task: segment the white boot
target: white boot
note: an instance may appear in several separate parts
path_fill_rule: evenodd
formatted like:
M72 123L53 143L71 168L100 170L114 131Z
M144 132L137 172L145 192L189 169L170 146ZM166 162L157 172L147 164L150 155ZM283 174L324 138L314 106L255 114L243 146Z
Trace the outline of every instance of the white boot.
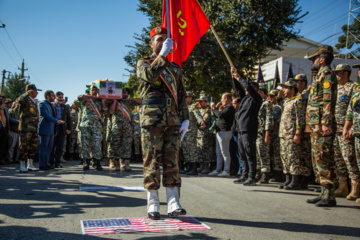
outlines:
M186 215L186 211L182 207L180 204L179 199L179 188L177 187L170 188L166 187L167 202L168 210L168 216L171 217L177 216L180 215Z
M20 161L20 167L19 171L23 173L24 173L28 172L28 168L27 170L25 161Z
M158 193L158 190L147 190L147 207L148 217L151 219L155 220L159 220L160 218L160 205Z
M28 164L27 169L30 171L38 171L39 169L35 167L33 163L33 159L28 159Z

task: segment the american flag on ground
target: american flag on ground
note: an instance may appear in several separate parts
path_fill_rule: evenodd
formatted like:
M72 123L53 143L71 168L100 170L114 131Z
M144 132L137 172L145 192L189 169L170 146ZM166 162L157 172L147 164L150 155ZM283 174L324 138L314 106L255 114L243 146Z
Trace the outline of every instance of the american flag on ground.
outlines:
M182 216L177 218L164 218L160 220L152 220L146 217L140 218L119 218L111 219L89 220L81 220L82 233L85 235L114 234L119 233L150 232L172 231L187 230L201 230L212 229L199 221L193 217L189 216Z

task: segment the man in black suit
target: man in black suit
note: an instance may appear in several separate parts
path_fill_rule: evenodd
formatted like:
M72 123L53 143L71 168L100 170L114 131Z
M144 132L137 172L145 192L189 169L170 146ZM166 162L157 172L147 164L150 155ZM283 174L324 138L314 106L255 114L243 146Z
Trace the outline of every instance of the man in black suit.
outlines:
M70 111L68 107L66 107L64 99L64 94L61 92L56 92L56 99L54 105L56 114L56 118L64 121L66 123L64 124L58 125L56 126L54 142L53 153L50 161L51 167L51 168L55 167L56 168L63 168L60 164L60 160L63 153L63 149L66 136L67 135L71 133L71 124Z
M240 78L236 68L232 67L231 69L233 84L240 98L241 102L239 109L236 113L235 116L238 134L238 144L242 167L242 174L240 178L234 181L234 183L242 183L246 186L256 185L255 174L256 176L256 142L258 127L258 118L257 120L258 113L262 104L262 98L257 92L259 87L257 83L253 82L250 83L245 80Z

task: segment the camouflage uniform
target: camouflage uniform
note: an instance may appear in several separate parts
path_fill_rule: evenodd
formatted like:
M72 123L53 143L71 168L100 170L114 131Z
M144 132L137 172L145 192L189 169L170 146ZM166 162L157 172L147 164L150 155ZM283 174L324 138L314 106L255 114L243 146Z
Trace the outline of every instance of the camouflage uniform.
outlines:
M78 120L78 114L76 110L76 109L73 108L70 112L71 126L71 131L69 139L69 154L71 154L78 153L77 140L78 136L78 132L76 131Z
M93 109L91 105L89 100L82 97L85 95L81 95L77 98L80 102L81 108L81 120L80 124L81 134L81 147L82 157L85 159L91 159L91 157L97 160L102 160L102 153L101 144L102 136L101 131L102 125L102 121ZM100 98L93 100L94 106L101 115L103 111Z
M259 122L258 133L256 143L258 157L260 157L256 160L260 162L261 163L257 166L261 166L261 172L265 173L269 173L270 171L270 144L266 144L265 141L265 131L273 131L274 125L273 112L273 108L272 103L266 100L264 100L258 114L258 124Z
M197 130L198 132L197 125L197 120L195 116L195 109L199 110L198 109L198 107L193 104L188 106L189 110L189 128L187 133L186 133L182 142L182 146L184 157L184 161L187 163L196 163L198 162L197 141Z
M136 155L140 155L141 153L141 134L140 121L140 117L138 113L134 113L133 116L132 120L133 122L134 142L134 154Z
M199 159L199 162L206 163L210 163L211 161L209 147L211 139L211 134L209 130L210 124L212 119L211 112L210 108L206 107L207 108L197 108L197 107L193 109L197 124L196 124L198 129L197 132L197 151ZM202 121L204 122L206 126L204 129L200 129L200 126Z
M189 119L189 113L185 97L186 91L183 82L183 76L181 68L177 65L164 59L160 56L156 57L154 54L149 58L140 59L137 63L137 77L140 82L139 88L141 97L143 101L140 116L141 136L142 149L144 165L144 187L149 190L157 190L160 186L160 163L163 167L163 177L162 181L164 187L181 187L181 181L179 167L180 133L179 128L182 122ZM173 88L173 92L169 91Z
M19 126L19 144L20 152L19 161L25 161L28 159L34 159L38 151L38 144L39 144L37 131L39 119L39 110L37 104L30 97L28 93L23 93L17 100L18 104L17 108L19 108L20 115Z
M298 175L310 175L310 169L306 168L301 161L301 143L294 143L293 140L297 129L303 129L305 126L305 109L301 97L298 96L294 97L285 99L281 119L279 130L280 146L280 153L283 165L283 171L285 174Z
M280 122L281 120L282 108L280 105L276 104L277 105L273 105L273 114L274 124L277 123L277 128L276 130L274 126L274 130L272 136L271 147L272 145L271 159L273 163L273 170L276 171L282 172L283 168L281 159L280 154L280 148L279 129Z
M107 160L105 159L108 158L108 130L109 116L107 115L103 117L102 128L102 142L101 140L102 146L102 153L104 157L106 163Z
M335 128L334 121L334 116L336 97L336 78L333 72L331 71L330 66L326 66L321 68L312 82L306 113L307 132L311 132L312 156L313 167L317 169L321 186L333 186L333 181L335 177L335 165L333 147L334 133L325 135L322 130L322 125L330 125L334 132Z
M359 86L355 89L357 89L357 93L355 93L350 101L349 106L348 106L345 120L347 121L351 121L352 122L352 126L354 138L354 142L356 159L358 167L359 169L360 167L360 88Z
M131 122L131 114L134 109L138 104L133 101L119 101L115 108L115 110L110 116L111 120L108 124L108 133L107 131L108 139L108 158L111 159L119 160L120 158L124 160L130 160L132 156L132 150L133 130ZM118 105L126 112L126 116L121 110Z

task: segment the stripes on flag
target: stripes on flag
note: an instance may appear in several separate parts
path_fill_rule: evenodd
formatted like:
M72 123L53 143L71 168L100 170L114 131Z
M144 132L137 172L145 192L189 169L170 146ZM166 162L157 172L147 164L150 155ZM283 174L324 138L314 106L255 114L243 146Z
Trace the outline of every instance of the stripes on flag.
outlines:
M87 235L112 234L121 233L148 232L176 231L183 230L201 230L212 229L193 217L189 216L182 216L177 218L166 218L159 220L152 220L146 217L140 218L119 218L111 219L89 220L81 220L82 234Z

